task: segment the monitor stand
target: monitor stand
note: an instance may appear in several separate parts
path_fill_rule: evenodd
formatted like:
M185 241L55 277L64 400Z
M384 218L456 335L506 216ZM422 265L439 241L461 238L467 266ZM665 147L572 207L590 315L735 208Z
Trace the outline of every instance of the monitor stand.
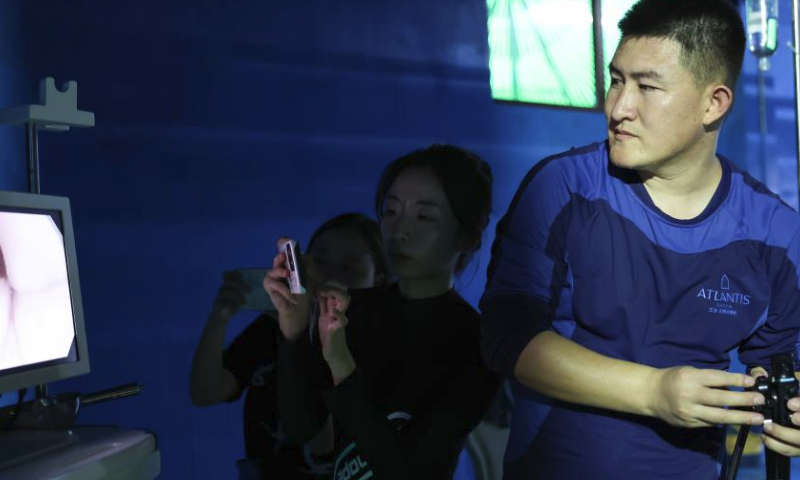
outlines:
M18 464L77 443L80 438L70 430L9 430L0 432L0 471L13 465Z
M11 416L11 422L7 424L6 429L0 431L0 471L13 465L33 459L77 443L80 438L71 431L81 401L77 395L69 394L59 398L34 400L26 403L16 412L17 406L6 407L5 412L0 411L0 418ZM8 409L15 412L10 413Z
M72 428L80 406L103 402L137 394L141 391L142 385L132 383L82 396L76 393L66 393L50 398L38 399L25 403L18 413L14 413L18 407L11 406L0 409L0 418L13 417L6 430L0 430L0 470L75 444L81 437L73 432Z

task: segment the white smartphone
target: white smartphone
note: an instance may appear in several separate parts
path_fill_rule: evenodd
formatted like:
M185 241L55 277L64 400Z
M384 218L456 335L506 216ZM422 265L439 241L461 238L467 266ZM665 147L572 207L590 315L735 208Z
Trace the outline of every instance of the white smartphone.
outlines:
M268 271L266 268L240 268L235 270L240 273L246 283L250 286L250 290L247 295L245 304L241 309L248 310L264 311L266 310L275 311L276 309L271 300L263 285L263 281Z
M301 254L297 242L292 239L283 244L283 250L286 257L286 267L289 272L289 276L287 280L290 291L294 294L303 294L307 293L305 285L305 273L303 267Z

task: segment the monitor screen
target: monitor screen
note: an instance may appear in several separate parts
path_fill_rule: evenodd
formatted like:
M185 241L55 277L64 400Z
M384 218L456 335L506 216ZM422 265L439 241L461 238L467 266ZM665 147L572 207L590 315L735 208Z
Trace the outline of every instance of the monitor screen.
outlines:
M68 198L13 192L0 192L0 393L80 375L89 372L89 361L86 343L70 208Z
M590 109L598 108L597 77L595 63L595 33L592 0L487 0L491 83L492 97L501 100Z

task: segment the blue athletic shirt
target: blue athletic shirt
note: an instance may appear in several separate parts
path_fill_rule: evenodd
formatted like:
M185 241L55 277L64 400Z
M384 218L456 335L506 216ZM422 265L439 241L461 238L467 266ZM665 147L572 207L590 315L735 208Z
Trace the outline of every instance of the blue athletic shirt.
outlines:
M800 215L764 186L720 156L723 176L708 207L694 220L677 220L661 212L653 203L636 173L610 164L605 141L541 160L525 177L504 218L498 224L486 288L482 301L482 352L489 366L513 379L513 369L523 349L536 334L548 329L600 354L658 368L688 365L699 368L728 370L731 352L736 350L743 365L770 367L770 355L797 350L800 327L800 298L798 282ZM515 405L505 463L505 478L563 480L717 479L720 470L724 437L723 427L691 429L673 427L660 420L584 407L550 399L514 382Z

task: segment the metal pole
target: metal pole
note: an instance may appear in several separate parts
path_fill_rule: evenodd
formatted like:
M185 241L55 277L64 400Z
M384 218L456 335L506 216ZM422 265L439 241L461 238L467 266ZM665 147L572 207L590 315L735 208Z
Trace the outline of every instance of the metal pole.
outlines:
M38 146L38 140L37 127L35 122L28 122L26 125L26 151L28 163L28 189L30 193L39 194L40 192L39 161Z
M757 74L758 79L759 129L760 134L759 141L760 170L759 174L762 181L766 181L767 175L767 137L768 133L766 99L766 89L765 80L766 72L759 68Z
M792 23L793 31L793 45L792 50L794 58L794 73L795 95L795 113L796 135L796 149L798 172L797 170L798 180L798 200L800 203L800 8L798 5L798 0L793 0L793 19Z
M30 193L36 194L40 194L39 160L37 127L35 122L31 121L26 124L26 152L28 167L28 189ZM38 384L35 389L35 398L38 400L46 400L48 396L48 388L47 384Z

